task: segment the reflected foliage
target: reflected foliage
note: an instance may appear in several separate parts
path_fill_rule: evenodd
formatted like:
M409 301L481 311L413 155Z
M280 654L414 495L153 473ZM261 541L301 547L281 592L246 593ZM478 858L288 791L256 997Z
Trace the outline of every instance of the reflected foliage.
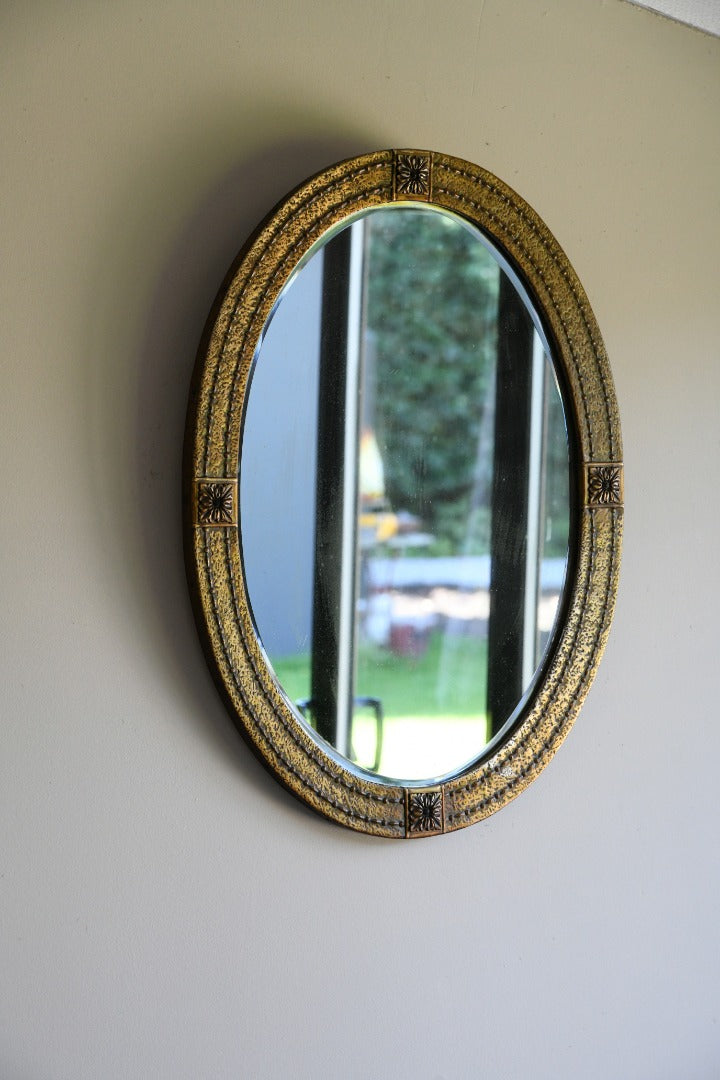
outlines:
M487 504L492 468L492 420L494 365L497 332L498 264L473 234L452 218L407 210L370 216L367 326L376 349L377 435L386 468L386 491L393 509L413 512L434 536L435 553L478 553L487 551ZM485 428L490 432L485 454L479 446Z

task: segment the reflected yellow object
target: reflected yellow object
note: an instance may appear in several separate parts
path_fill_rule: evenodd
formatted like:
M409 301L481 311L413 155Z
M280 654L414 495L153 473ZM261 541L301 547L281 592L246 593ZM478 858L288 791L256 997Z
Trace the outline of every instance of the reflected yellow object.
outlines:
M367 534L373 533L372 543L381 543L388 540L398 532L399 524L397 516L386 508L383 461L373 429L366 428L361 435L359 451L359 483L361 506L359 521L360 529Z
M377 511L368 511L359 515L359 525L362 530L373 530L375 534L373 542L380 543L389 539L398 532L398 516L391 512Z
M385 497L384 470L383 462L374 432L370 429L365 429L361 436L359 454L359 481L360 493L363 504L382 501Z

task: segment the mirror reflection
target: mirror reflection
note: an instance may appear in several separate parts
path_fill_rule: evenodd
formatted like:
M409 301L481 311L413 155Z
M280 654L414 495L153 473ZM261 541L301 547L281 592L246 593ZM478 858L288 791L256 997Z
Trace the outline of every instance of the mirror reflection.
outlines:
M309 728L357 768L405 783L437 780L473 762L508 729L533 685L551 640L566 577L569 530L569 462L565 416L553 365L530 301L506 262L473 225L434 207L404 203L368 211L316 243L283 290L257 349L244 419L240 456L240 538L249 599L261 643L283 690Z

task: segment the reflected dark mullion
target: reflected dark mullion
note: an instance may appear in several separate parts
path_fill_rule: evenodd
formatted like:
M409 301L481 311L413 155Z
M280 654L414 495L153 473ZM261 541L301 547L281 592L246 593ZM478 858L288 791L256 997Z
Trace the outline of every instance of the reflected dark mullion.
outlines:
M311 672L311 699L318 729L344 756L352 756L351 742L357 639L359 420L361 412L362 370L363 279L365 273L364 228L360 221L337 236L327 245L323 265L319 374L319 404L313 629Z
M501 273L498 303L498 333L492 497L490 605L488 628L487 695L489 729L493 737L502 728L523 696L523 644L528 516L528 477L530 417L532 380L533 323L521 297L506 274Z
M312 710L318 733L334 746L337 742L338 675L339 669L339 618L341 599L342 557L342 509L343 504L347 338L351 237L351 229L345 229L324 248L319 376L319 395L317 449L315 544L311 662L311 692Z

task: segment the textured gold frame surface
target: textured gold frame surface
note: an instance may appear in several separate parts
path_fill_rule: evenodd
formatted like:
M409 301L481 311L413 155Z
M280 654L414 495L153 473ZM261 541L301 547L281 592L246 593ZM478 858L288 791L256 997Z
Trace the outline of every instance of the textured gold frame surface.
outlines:
M435 152L389 149L344 161L314 176L278 205L247 243L222 289L201 346L190 398L185 445L184 510L187 570L199 628L210 665L235 722L257 756L290 791L330 819L354 829L389 838L436 835L476 823L508 803L536 777L563 741L589 688L608 635L617 588L623 516L623 479L621 433L612 379L600 333L583 290L566 256L539 217L511 188L478 166ZM263 327L286 281L302 256L329 229L356 212L402 200L424 201L456 213L478 226L507 257L527 287L544 326L558 371L571 430L572 485L577 506L562 621L531 698L506 738L475 764L438 786L410 788L375 780L342 765L315 741L288 704L266 662L253 623L241 566L237 482L242 415L252 362Z

